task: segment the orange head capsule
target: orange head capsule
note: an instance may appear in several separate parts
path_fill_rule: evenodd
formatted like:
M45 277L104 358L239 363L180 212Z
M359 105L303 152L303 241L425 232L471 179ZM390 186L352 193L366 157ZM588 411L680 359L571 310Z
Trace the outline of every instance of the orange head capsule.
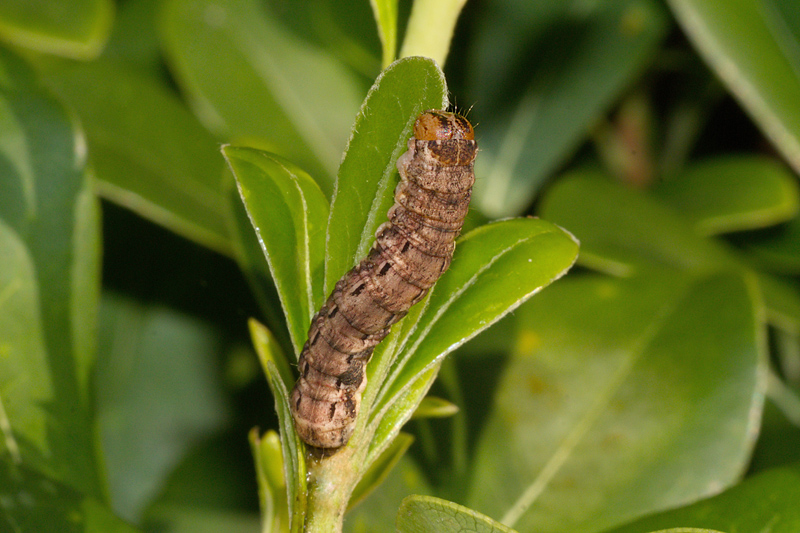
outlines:
M417 118L414 128L414 137L418 140L425 140L429 141L440 140L462 139L467 140L474 140L474 132L470 123L463 117L454 113L434 110L430 110L423 113Z

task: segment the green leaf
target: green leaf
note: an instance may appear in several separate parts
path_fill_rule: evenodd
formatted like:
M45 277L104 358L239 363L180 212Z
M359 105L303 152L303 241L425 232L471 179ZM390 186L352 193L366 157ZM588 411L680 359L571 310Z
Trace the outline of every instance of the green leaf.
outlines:
M0 6L0 38L15 45L75 59L92 59L99 55L111 30L115 9L113 0L73 0L66 2L55 0L33 1L25 0L5 0Z
M479 105L474 112L480 115L479 143L482 151L476 163L475 205L492 218L520 213L529 205L540 184L579 146L595 123L652 58L668 29L668 19L659 4L651 0L618 0L590 3L577 10L572 3L506 0L489 13L474 41L475 59L471 78L476 82L468 96Z
M386 213L393 203L394 189L399 180L396 159L407 150L407 140L411 135L414 121L421 112L430 109L443 109L447 107L447 90L443 74L432 60L421 58L408 58L392 63L376 80L358 114L337 178L331 208L326 245L325 294L329 294L338 280L366 254L372 244L376 230L386 219Z
M294 165L277 156L250 148L225 146L222 151L237 180L240 194L267 260L284 309L296 356L300 354L313 315L323 303L322 276L325 231L328 208L327 200L311 177Z
M94 497L86 496L55 479L18 465L11 466L9 462L3 460L0 465L0 525L2 531L50 533L134 533L141 530L132 527L117 517L103 504Z
M161 83L143 73L113 61L103 60L87 64L52 64L46 66L46 80L69 105L76 110L86 131L94 173L98 179L97 188L101 195L183 236L228 255L232 253L225 223L226 202L221 189L221 180L224 163L218 152L218 143L196 120L179 100Z
M353 508L366 498L377 488L383 483L414 441L414 437L408 434L400 433L375 461L371 463L369 467L360 480L353 491L348 505L348 509Z
M690 502L733 484L746 468L757 432L766 384L766 344L761 305L751 277L727 273L698 278L664 270L624 280L593 275L565 279L518 311L520 351L508 364L497 385L492 416L479 439L468 505L523 531L599 531L648 513Z
M33 321L19 325L8 321L0 336L10 335L15 341L4 345L6 363L16 376L15 383L38 382L31 392L40 401L34 411L45 410L46 437L43 442L38 415L29 423L24 420L6 420L4 432L9 440L26 440L20 445L22 461L89 496L100 498L102 493L92 415L90 381L95 354L100 247L98 203L91 193L85 170L85 141L73 124L67 111L48 93L33 83L33 75L23 64L4 53L0 58L6 82L0 89L0 153L3 157L0 173L0 219L4 224L4 242L13 260L4 271L6 283L0 290L9 298L23 298L13 303ZM7 381L1 389L0 398L4 404L33 399ZM27 442L26 433L31 431L33 439Z
M458 242L451 267L436 284L428 301L427 306L408 338L394 372L383 386L382 400L376 412L393 402L405 389L445 356L513 310L536 292L567 272L577 257L578 244L571 235L550 223L536 219L512 219L484 225L469 233Z
M250 443L255 462L259 491L262 525L262 530L266 532L283 532L289 529L288 507L286 497L286 485L283 473L284 466L279 435L271 430L261 437L257 428L253 428L249 434Z
M288 33L272 19L266 5L254 0L168 0L164 6L161 32L170 64L178 82L189 98L198 116L209 129L230 140L253 138L258 145L289 159L314 176L324 190L331 191L331 178L335 172L363 91L355 77L324 51Z
M229 168L225 172L223 188L228 199L228 211L227 224L235 260L245 276L262 313L265 324L277 338L285 352L293 352L293 347L277 291L263 250L240 195L235 178Z
M693 224L656 197L614 183L600 173L591 171L578 171L566 176L552 187L541 202L541 215L570 229L581 242L580 264L619 276L629 276L653 267L665 267L697 273L728 269L748 269L746 256L738 257L719 241L699 236ZM761 273L757 273L772 324L790 331L796 331L800 320L800 300L792 290L786 290L785 282Z
M800 465L795 464L791 466L766 471L715 497L685 507L642 519L607 533L645 533L655 529L682 526L688 526L733 532L768 531L772 533L795 533L800 527L800 508L797 504L800 499Z
M160 305L144 304L114 293L106 293L102 303L101 326L97 372L97 399L98 421L106 459L108 483L113 506L119 515L137 523L144 509L161 489L166 478L197 441L222 428L227 418L223 389L217 374L218 357L222 344L221 333L209 324Z
M399 434L401 429L412 416L416 409L427 393L438 373L441 364L437 363L425 371L417 375L414 381L393 398L392 402L378 412L374 407L371 416L371 424L375 427L369 447L369 453L365 463L370 464L381 456Z
M800 203L796 178L783 167L773 160L755 156L730 156L714 158L692 166L679 175L654 187L654 194L690 218L699 234L708 235L767 227L790 219L797 215Z
M275 400L275 408L279 418L284 475L287 490L288 512L292 533L301 532L304 524L307 506L308 483L304 444L295 432L293 419L289 406L289 391L294 382L287 360L271 333L254 319L250 319L249 324L252 340L260 361L267 377L268 383Z
M394 61L397 48L397 0L370 0L378 28L378 32L382 46L382 65L384 68Z
M53 385L49 372L43 328L40 315L37 280L33 262L24 244L8 226L0 220L0 257L4 258L0 266L0 345L2 345L0 361L0 417L3 422L3 434L2 449L4 453L4 460L16 463L30 462L41 470L48 470L43 456L48 447L47 427L49 415L47 404L52 401Z
M413 419L434 418L445 418L450 417L459 412L459 407L455 404L442 398L432 396L428 396L424 398L415 411L412 417Z
M702 56L794 169L800 172L800 44L800 17L790 15L794 3L781 1L732 0L722 3L711 0L668 0L679 23Z
M448 54L456 23L466 0L415 0L408 23L402 48L399 57L423 56L433 59L442 69Z
M403 500L397 516L397 531L403 533L435 533L445 531L451 532L478 533L511 533L515 531L503 525L482 514L452 502L434 497L413 495Z
M577 171L564 177L554 184L542 201L540 210L541 216L569 229L581 241L581 264L617 275L630 275L654 265L658 265L698 272L730 267L736 264L733 256L714 241L698 237L692 224L679 216L670 208L652 197L612 182L601 173L593 171Z

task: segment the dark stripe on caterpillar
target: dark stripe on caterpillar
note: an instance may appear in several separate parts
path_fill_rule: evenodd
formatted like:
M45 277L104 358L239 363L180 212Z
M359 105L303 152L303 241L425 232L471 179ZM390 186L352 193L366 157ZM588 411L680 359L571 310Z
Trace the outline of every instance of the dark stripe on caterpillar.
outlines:
M387 336L392 325L405 316L410 307L421 300L450 264L455 244L467 212L474 180L473 164L477 151L473 128L465 118L453 113L431 110L421 114L415 122L414 135L408 142L408 151L398 158L397 165L401 179L395 191L395 203L388 213L388 221L378 228L374 246L363 260L340 279L325 304L312 319L309 335L299 358L300 377L292 391L290 405L298 434L308 445L321 448L338 448L347 443L353 431L366 381L366 366L376 345Z

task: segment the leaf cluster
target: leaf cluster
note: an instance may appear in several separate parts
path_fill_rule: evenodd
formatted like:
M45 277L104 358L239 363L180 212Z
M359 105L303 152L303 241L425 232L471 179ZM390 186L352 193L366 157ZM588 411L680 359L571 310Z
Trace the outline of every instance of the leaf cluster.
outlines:
M14 531L283 531L340 527L343 509L347 531L797 531L800 452L800 296L800 216L800 12L793 0L612 0L604 2L416 0L411 7L395 1L111 0L44 1L10 0L0 3L0 529ZM450 270L375 353L357 432L348 447L320 461L295 437L286 400L308 324L338 278L365 254L392 201L398 159L419 111L450 105L469 110L480 147L473 208ZM343 488L327 502L318 490L323 479ZM577 251L579 268L527 301L571 266ZM272 412L260 361L278 409Z

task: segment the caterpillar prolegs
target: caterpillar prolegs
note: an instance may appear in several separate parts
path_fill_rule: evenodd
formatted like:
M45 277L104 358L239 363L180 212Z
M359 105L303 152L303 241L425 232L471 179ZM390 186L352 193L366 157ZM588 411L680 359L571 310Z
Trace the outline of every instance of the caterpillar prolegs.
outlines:
M466 215L474 181L473 164L477 150L472 125L463 117L453 113L431 110L420 114L415 123L413 136L408 142L408 151L398 158L397 165L401 179L395 191L395 203L388 212L388 221L379 227L374 245L366 257L338 281L326 302L312 320L308 337L299 359L300 376L292 392L290 404L297 432L308 445L323 448L338 448L347 443L353 431L366 379L365 368L376 345L387 336L392 325L402 318L413 305L421 300L450 264L455 244Z

